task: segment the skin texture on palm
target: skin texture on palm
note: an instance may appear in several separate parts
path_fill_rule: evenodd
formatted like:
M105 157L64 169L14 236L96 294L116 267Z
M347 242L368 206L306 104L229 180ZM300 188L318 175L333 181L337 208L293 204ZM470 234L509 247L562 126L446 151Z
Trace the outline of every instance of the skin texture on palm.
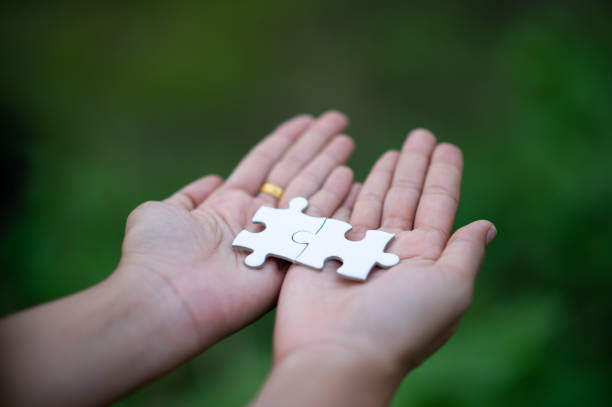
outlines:
M337 377L337 388L342 388L342 377L359 377L355 371L361 363L368 373L363 383L351 383L352 390L333 400L333 405L356 405L354 398L360 388L369 390L366 394L377 393L371 387L378 375L386 378L386 390L382 385L375 404L385 405L404 375L442 345L453 333L461 316L470 304L474 280L483 258L485 246L495 237L496 230L489 221L477 221L460 229L450 237L458 204L461 175L463 164L461 150L449 144L437 144L434 136L426 130L415 130L408 137L401 152L389 151L376 163L356 198L349 197L343 208L333 215L350 223L355 227L349 238L359 240L367 229L380 229L397 235L387 250L400 256L400 264L385 271L374 271L365 283L356 283L339 277L334 271L339 265L330 262L320 273L299 265L292 265L284 280L277 308L274 342L274 353L277 375L273 372L259 398L262 405L279 400L277 388L290 386L286 378L314 360L326 361L348 352L350 362L339 361L350 368L350 372L338 369L332 377L319 384L319 391L300 390L308 394L325 394L325 387ZM362 396L365 405L373 400ZM341 392L327 394L333 398Z

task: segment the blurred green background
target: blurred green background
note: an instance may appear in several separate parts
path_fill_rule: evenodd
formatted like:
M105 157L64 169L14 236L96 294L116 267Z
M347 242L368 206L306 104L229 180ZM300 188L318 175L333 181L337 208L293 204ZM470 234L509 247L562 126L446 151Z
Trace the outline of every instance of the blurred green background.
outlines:
M500 230L478 279L474 303L455 337L434 356L406 378L393 405L429 406L602 405L609 403L612 329L611 187L612 119L612 9L603 1L496 2L480 1L432 1L373 3L350 1L125 2L21 1L0 5L0 122L3 189L1 235L2 270L1 307L2 315L71 293L104 279L117 264L126 215L142 201L163 198L187 182L209 172L226 176L249 148L279 122L300 112L319 113L329 108L341 109L352 119L348 132L358 143L351 165L360 179L383 151L399 147L409 129L423 125L464 150L466 166L457 226L481 217L493 220ZM117 403L121 406L158 405L242 405L254 395L270 366L272 313L171 374Z

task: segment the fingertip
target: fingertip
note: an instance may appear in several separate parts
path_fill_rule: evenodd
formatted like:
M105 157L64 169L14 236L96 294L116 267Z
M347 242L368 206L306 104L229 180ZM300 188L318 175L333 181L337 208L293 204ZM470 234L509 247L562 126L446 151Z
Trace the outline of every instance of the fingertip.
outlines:
M412 129L409 133L409 138L410 136L417 137L421 136L419 137L435 138L434 133L429 130L425 128L419 127Z
M343 147L351 151L352 152L355 148L355 142L353 138L348 135L344 134L339 134L341 135L336 136L334 141L343 145Z
M485 254L486 245L494 238L497 231L493 224L487 220L477 220L457 230L450 239L439 260L441 264L452 265L451 270L457 270L461 271L460 275L469 276L470 283L478 272L482 264Z
M349 121L347 116L343 113L337 110L331 109L324 112L320 115L320 119L326 118L325 119L327 120L331 120L343 123L345 126L348 125Z
M480 242L481 245L484 241L485 246L492 242L495 237L497 233L497 230L493 223L487 220L482 219L473 222L469 224L463 228L463 233L467 239L474 239Z
M487 246L494 240L497 235L498 232L497 229L494 224L490 223L489 229L488 230L486 234L486 244Z
M222 184L224 181L223 177L217 174L210 174L205 177L204 180L213 184Z
M433 156L435 160L442 160L450 163L462 168L463 164L463 153L459 147L451 143L446 142L442 142L437 145L434 151Z
M342 165L335 168L330 176L332 175L335 177L340 178L343 180L350 180L347 182L351 183L353 179L354 175L353 170L347 166L343 165Z
M403 149L414 147L420 147L426 150L430 151L437 142L435 135L430 131L424 128L417 128L410 131L403 145Z
M302 114L298 114L288 119L287 121L312 121L314 120L314 116L312 114L306 113L300 113Z
M488 232L493 225L492 223L486 220L478 220L470 223L461 227L453 233L449 242L450 243L457 240L463 240L473 242L477 242L480 244L486 242L486 236Z
M309 113L300 113L293 117L297 119L312 120L314 119L314 115L313 115Z
M396 150L388 150L379 158L375 165L375 168L380 167L391 165L394 167L396 162L399 158L400 152Z
M355 143L351 137L344 134L339 135L335 136L325 149L326 154L332 158L330 159L339 163L343 163L347 161L353 153L355 148Z
M297 136L311 124L314 122L314 117L309 114L300 114L289 119L277 126L275 130L276 133L284 133L291 134Z
M480 231L487 230L493 225L492 222L489 221L485 219L480 219L475 221L474 221L467 225L465 226L470 228L471 229L475 229Z

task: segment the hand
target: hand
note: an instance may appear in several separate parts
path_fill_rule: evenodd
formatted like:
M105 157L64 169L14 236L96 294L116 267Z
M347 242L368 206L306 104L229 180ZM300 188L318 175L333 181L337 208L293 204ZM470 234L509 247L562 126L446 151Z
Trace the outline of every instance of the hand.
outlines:
M389 386L377 403L384 404L406 373L420 363L450 337L471 300L474 281L483 259L486 245L494 238L496 230L489 221L476 221L451 234L458 203L462 168L462 155L459 149L449 144L437 144L433 134L423 130L415 130L408 137L400 153L394 151L386 153L376 163L355 200L351 199L335 216L355 226L348 239L360 240L367 229L378 229L397 234L387 250L400 256L401 263L385 271L374 271L364 283L347 280L336 274L337 264L328 263L322 272L296 265L291 267L283 283L277 309L274 342L275 369L286 377L299 370L300 365L311 366L310 381L302 381L302 392L322 396L334 380L352 389L343 395L351 398L368 388L368 394L376 393L370 388L374 383ZM331 372L335 361L351 370ZM342 404L337 391L324 399ZM269 380L270 388L286 379L274 379L274 372ZM312 377L327 376L320 380L315 390ZM280 388L292 391L286 381ZM377 382L376 374L385 378ZM261 397L266 398L265 387Z
M262 205L286 207L291 197L298 196L312 197L311 205L331 205L345 194L337 185L351 185L352 173L347 167L338 167L348 159L353 149L353 142L348 136L338 134L347 124L346 118L339 113L329 112L314 120L308 116L299 116L284 123L252 150L237 167L224 184L218 176L207 176L187 186L163 202L147 202L139 207L129 216L118 275L127 275L153 285L161 285L171 297L170 301L178 301L191 322L184 329L195 331L200 350L257 318L275 304L286 269L285 262L267 261L261 270L248 269L244 264L246 252L237 250L230 245L237 233L244 228L252 227L251 219L255 211ZM270 195L258 192L260 187L266 181L283 187L285 192L280 202Z
M221 338L258 317L275 303L287 263L268 261L261 271L248 269L244 266L245 253L232 248L231 244L238 231L251 225L252 214L262 205L285 206L291 197L299 195L309 197L313 208L338 206L350 187L353 172L341 165L353 151L353 141L346 136L337 134L346 126L346 117L331 111L316 120L302 115L283 124L250 152L225 183L217 176L208 176L187 186L163 202L151 202L141 205L128 218L122 256L118 269L107 279L79 293L0 319L0 405L106 405L144 383L174 368ZM257 191L265 180L287 189L281 201Z

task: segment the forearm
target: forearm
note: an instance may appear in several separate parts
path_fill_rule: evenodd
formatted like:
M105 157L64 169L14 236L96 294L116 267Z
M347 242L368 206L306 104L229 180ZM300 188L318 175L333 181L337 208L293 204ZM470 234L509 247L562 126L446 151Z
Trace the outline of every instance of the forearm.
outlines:
M97 285L79 293L11 316L0 320L0 336L2 401L6 401L8 405L79 405L106 404L182 362L198 350L197 336L184 334L192 328L188 316L177 302L166 292L167 286L146 284L129 273L115 273L112 277Z
M393 366L382 363L378 360L368 359L348 348L334 347L332 348L321 348L311 351L298 352L285 358L274 367L253 404L255 406L348 406L352 407L365 406L385 406L389 404L404 375Z

